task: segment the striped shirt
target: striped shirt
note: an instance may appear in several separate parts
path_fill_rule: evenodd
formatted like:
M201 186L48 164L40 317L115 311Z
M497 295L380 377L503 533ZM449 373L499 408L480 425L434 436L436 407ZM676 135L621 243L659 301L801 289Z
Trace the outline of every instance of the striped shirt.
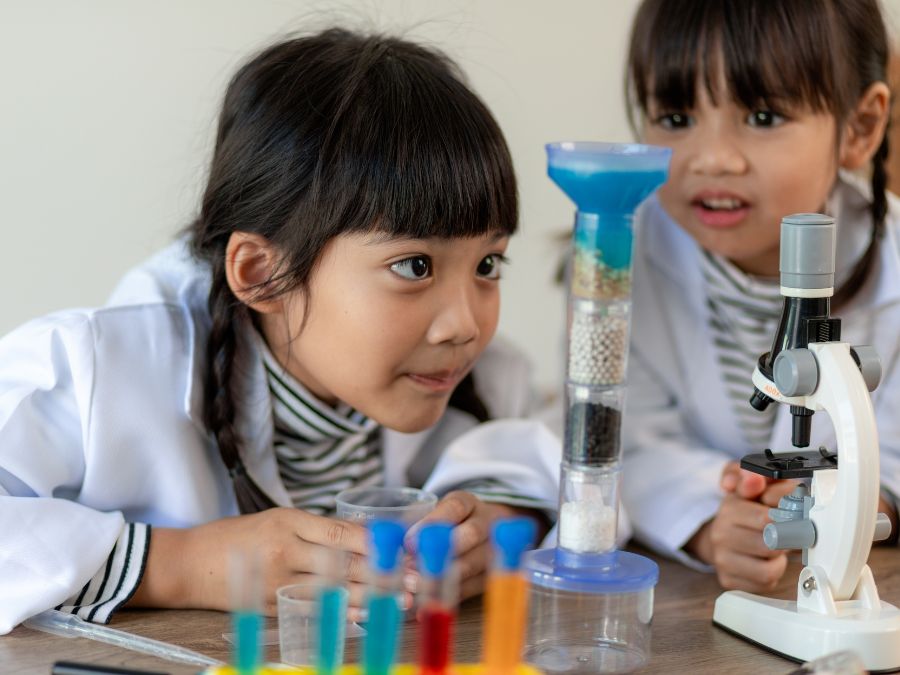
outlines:
M746 275L725 259L704 251L700 261L706 286L709 321L716 357L723 376L723 381L737 419L740 431L749 450L759 451L768 446L778 406L771 405L762 413L748 405L753 388L751 376L761 355L770 350L780 318L783 301L777 280L768 281Z
M126 523L104 566L84 585L80 591L55 608L61 611L76 614L82 619L97 623L108 623L112 613L129 600L134 593L143 575L150 539L150 526L142 523Z
M382 485L384 480L384 465L379 424L342 402L333 408L321 402L279 364L264 343L260 340L264 366L271 394L274 425L274 449L281 478L294 506L318 515L330 515L335 511L335 494L349 487Z

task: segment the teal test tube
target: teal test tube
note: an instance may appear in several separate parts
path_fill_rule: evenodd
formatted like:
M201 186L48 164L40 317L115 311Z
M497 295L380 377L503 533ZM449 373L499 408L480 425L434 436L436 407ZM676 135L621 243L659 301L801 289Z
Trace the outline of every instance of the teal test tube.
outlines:
M367 602L368 612L367 633L363 648L363 675L389 675L395 661L402 616L400 607L402 570L400 562L405 530L400 523L392 521L374 521L369 525L370 539L371 581Z
M262 644L260 639L263 622L262 613L263 589L261 563L257 553L249 551L232 551L229 562L233 633L235 637L233 659L237 675L256 675L262 663Z
M345 637L346 615L348 599L348 590L338 583L328 583L319 590L317 598L318 625L316 666L318 675L335 675L342 665Z

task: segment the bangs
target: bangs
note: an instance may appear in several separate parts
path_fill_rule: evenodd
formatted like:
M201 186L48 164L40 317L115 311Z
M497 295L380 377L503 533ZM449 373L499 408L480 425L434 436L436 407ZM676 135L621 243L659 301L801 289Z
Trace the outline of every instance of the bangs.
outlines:
M512 234L517 230L518 210L516 185L510 154L497 123L482 102L462 83L461 76L449 62L442 59L442 68L435 68L433 52L427 58L410 58L409 46L404 44L404 60L394 58L391 48L363 50L342 96L346 99L324 137L314 184L319 209L332 212L331 222L342 232L379 230L393 236L420 238L476 237L487 233Z
M630 101L646 114L651 99L665 109L686 110L695 107L698 86L703 86L714 104L726 97L750 110L763 105L774 109L805 108L815 112L832 112L838 118L855 92L846 91L852 78L845 75L847 56L832 6L826 0L800 0L757 2L742 0L653 0L644 4L636 17L630 50L627 86ZM724 76L726 91L721 91L720 74Z

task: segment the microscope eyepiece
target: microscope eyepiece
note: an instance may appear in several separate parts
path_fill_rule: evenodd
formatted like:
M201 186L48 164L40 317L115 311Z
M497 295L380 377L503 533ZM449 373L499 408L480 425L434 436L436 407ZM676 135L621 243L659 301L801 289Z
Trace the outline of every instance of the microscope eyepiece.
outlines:
M833 293L835 261L835 219L824 214L801 213L782 218L780 245L780 275L783 294L805 297L830 297Z
M758 411L763 412L774 400L755 387L749 401L751 406Z

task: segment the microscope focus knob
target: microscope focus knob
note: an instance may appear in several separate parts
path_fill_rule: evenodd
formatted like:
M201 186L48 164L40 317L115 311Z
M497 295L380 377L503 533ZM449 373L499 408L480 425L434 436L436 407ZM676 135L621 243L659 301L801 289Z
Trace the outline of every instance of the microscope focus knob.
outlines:
M781 522L774 522L769 524L764 528L763 535L764 542L769 549L774 550L806 549L812 547L816 540L816 532L813 521L806 519Z
M855 361L857 362L867 388L871 392L875 390L880 382L882 375L882 367L880 358L874 347L869 345L855 346L850 348Z
M889 517L884 513L877 513L875 532L873 538L875 542L887 540L890 536L892 531L892 525Z
M804 348L783 350L775 359L773 371L775 385L782 394L789 397L810 395L815 391L818 383L818 368L816 359L812 352Z

